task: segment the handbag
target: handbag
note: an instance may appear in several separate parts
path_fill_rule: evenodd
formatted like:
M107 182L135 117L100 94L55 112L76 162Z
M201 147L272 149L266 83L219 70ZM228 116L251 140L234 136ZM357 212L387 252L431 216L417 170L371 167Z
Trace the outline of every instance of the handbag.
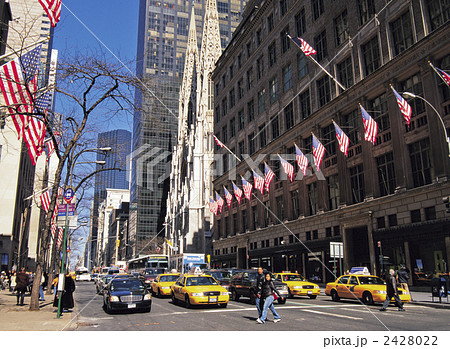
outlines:
M277 300L278 298L277 294L274 292L273 293L274 300Z

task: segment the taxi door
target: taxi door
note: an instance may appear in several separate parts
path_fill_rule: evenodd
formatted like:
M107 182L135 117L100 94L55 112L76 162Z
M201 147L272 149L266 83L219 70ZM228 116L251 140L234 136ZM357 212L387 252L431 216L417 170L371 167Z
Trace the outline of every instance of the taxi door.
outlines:
M348 288L349 287L348 282L350 277L348 276L342 276L338 281L336 287L337 292L339 297L344 298L348 298L349 295Z
M184 301L184 297L182 293L182 289L184 285L186 277L183 277L176 282L173 287L173 291L175 298Z
M360 285L356 276L351 276L349 280L347 290L348 288L348 298L355 299L357 296L357 298L361 298L359 287L356 287Z

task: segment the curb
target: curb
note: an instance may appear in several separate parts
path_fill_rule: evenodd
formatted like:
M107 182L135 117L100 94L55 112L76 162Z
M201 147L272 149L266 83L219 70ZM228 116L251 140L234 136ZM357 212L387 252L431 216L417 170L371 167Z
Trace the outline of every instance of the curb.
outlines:
M417 305L429 307L433 308L444 309L450 309L450 303L445 303L427 302L416 301L412 301L407 304L413 305Z

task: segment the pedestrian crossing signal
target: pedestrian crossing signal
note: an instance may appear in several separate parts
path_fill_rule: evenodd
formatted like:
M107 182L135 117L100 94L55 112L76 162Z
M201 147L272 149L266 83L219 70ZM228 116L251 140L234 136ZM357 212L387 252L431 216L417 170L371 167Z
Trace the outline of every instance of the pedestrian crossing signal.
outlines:
M448 213L450 213L450 196L447 196L442 198L444 204L445 204L447 214Z

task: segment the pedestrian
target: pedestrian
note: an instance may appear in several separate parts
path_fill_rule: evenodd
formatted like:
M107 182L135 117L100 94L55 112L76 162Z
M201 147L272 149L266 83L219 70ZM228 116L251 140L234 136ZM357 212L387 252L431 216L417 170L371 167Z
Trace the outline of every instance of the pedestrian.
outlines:
M403 264L402 266L401 264L400 269L397 273L397 280L400 285L401 289L402 288L410 294L409 290L408 281L410 277L409 272L409 271Z
M16 283L16 274L15 270L12 270L10 278L10 290L14 295Z
M73 292L74 292L76 287L73 278L68 274L70 273L66 273L65 277L65 281L64 290L61 301L61 308L64 310L68 310L73 308L74 306Z
M53 293L56 297L57 291L57 287L59 279L59 275L57 273L55 277L52 281L51 286L53 289Z
M42 273L41 278L39 289L39 300L41 301L45 301L44 296L43 287L44 281L45 283L45 278L43 274Z
M398 295L397 286L397 282L395 277L395 273L394 269L390 269L388 274L386 278L386 285L387 289L386 292L387 294L386 299L383 303L381 308L380 311L386 311L386 309L390 303L391 299L394 298L396 306L397 306L399 311L406 311L403 307L402 303Z
M262 324L266 322L268 310L270 309L274 317L274 323L281 321L281 317L279 315L276 311L273 305L274 299L274 292L282 301L283 298L275 287L271 278L270 273L266 273L265 278L262 284L260 292L261 297L261 301L263 305L262 313L261 317L256 320L257 323Z
M261 297L260 293L263 281L264 281L265 277L262 266L261 268L260 266L258 269L258 274L256 280L256 286L254 291L255 295L255 302L258 314L258 319L261 318L262 313L261 306Z
M18 274L17 272L16 280L16 284L15 288L17 300L17 305L23 306L25 294L28 284L28 275L25 271L25 267L22 267L20 272ZM20 305L19 303L20 300Z

